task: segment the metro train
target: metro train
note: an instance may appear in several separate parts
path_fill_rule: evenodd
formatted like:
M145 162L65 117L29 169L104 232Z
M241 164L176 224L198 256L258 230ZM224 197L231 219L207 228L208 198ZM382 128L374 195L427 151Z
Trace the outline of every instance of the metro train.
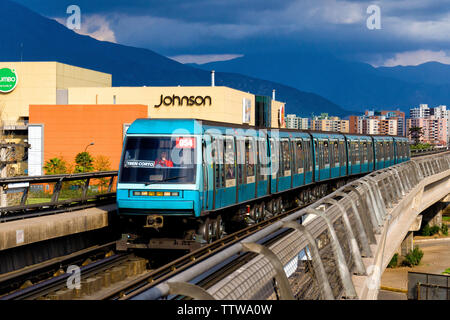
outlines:
M402 137L332 133L283 129L257 128L250 126L191 119L136 119L127 130L119 170L117 188L117 202L118 214L123 223L133 228L133 232L174 228L184 229L182 238L208 243L224 236L226 228L234 223L254 223L281 212L292 201L307 203L324 195L332 185L339 187L349 179L400 163L410 159L408 140Z

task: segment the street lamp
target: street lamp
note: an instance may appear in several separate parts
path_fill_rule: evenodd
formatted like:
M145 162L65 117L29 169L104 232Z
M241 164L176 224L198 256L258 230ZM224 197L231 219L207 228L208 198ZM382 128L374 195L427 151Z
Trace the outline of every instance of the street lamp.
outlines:
M88 147L95 144L93 143L95 142L91 142L91 143L87 145L84 152L86 152Z

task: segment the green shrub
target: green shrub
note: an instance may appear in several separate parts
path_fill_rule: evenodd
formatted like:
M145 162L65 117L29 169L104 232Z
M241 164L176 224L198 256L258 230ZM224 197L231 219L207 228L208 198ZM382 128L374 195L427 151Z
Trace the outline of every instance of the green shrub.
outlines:
M422 231L422 235L425 236L431 236L435 234L439 233L439 232L441 228L439 226L435 226L431 227L427 224L423 229Z
M398 253L395 253L388 265L388 268L394 268L398 266Z
M448 268L442 273L445 274L449 274L450 276L450 268Z
M448 234L448 228L447 224L443 223L441 227L441 231L443 235L447 236Z
M414 250L405 256L405 260L403 262L404 265L411 267L418 265L419 265L420 262L423 256L423 251L417 247L415 247Z

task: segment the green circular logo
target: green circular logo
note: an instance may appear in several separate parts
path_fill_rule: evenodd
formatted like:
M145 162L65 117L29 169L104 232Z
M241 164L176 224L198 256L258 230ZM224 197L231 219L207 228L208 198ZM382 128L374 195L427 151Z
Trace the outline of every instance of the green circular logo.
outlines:
M1 68L3 69L0 69L0 93L6 93L10 92L14 90L17 84L17 75L14 69L5 68Z

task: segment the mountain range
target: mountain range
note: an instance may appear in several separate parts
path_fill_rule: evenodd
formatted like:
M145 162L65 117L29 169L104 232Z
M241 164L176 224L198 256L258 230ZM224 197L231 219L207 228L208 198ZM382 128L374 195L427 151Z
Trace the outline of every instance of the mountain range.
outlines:
M399 109L405 111L421 103L427 103L431 105L450 104L450 66L434 62L408 67L374 67L366 63L341 59L326 52L315 52L310 49L294 53L276 53L246 54L242 57L231 60L198 65L190 64L182 64L148 49L137 48L104 41L99 41L91 37L77 34L56 21L42 16L14 2L7 0L0 0L0 28L4 30L0 44L0 61L56 61L112 74L113 86L210 86L210 70L216 70L216 85L225 86L256 94L271 96L272 90L276 89L276 100L286 102L286 113L294 113L300 116L309 116L313 113L317 115L323 112L342 117L351 114L358 114L368 109Z
M54 20L42 16L14 2L7 0L0 0L0 28L5 31L0 42L0 61L54 61L91 69L112 74L113 86L207 86L211 84L210 72L177 62L148 49L137 48L104 41L99 41L91 37L77 34ZM305 116L309 116L311 112L326 112L340 116L344 116L350 113L336 104L316 94L307 92L279 83L231 72L217 72L215 83L220 86L226 86L255 94L272 96L272 89L276 89L276 100L286 102L286 112Z
M431 62L416 66L380 67L376 68L366 63L343 60L326 53L303 51L305 52L279 54L249 55L231 60L209 63L195 66L203 69L227 72L238 72L251 76L283 83L290 86L318 94L334 102L348 110L364 111L365 109L392 110L399 109L406 112L411 108L417 106L421 103L426 103L431 105L450 104L450 66L435 62Z

